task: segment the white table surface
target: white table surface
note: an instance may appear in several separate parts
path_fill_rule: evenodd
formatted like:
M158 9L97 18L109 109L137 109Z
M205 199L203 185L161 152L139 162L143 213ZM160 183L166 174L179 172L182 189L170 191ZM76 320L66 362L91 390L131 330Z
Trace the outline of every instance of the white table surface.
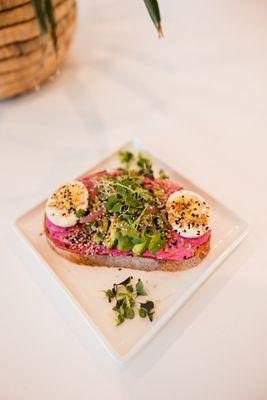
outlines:
M266 94L267 46L267 3L262 0L215 0L161 1L165 38L159 42L140 1L106 0L79 0L79 28L65 67L56 82L48 84L38 92L0 104L0 178L1 182L0 203L0 400L118 399L263 400L267 399L267 220L266 216L267 186ZM143 351L127 365L116 364L89 331L85 337L79 334L80 320L78 315L66 316L60 305L60 293L51 278L45 290L43 284L48 278L46 273L38 274L40 264L14 234L12 224L15 218L44 198L53 187L65 180L78 174L134 136L138 136L156 152L243 216L250 223L251 231L249 237Z

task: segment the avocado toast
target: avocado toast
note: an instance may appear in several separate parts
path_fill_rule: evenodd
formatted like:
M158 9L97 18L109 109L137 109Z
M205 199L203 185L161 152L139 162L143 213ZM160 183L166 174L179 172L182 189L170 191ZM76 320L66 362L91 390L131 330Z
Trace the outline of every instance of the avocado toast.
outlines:
M81 180L67 183L56 189L50 196L47 202L44 223L44 229L49 243L57 253L75 263L94 266L103 266L119 268L130 268L142 270L158 270L173 271L184 270L198 265L209 252L211 232L210 225L210 208L206 201L194 192L189 192L177 183L172 181L161 171L155 176L150 160L142 154L135 154L128 152L120 152L121 167L113 170L97 172L86 177Z

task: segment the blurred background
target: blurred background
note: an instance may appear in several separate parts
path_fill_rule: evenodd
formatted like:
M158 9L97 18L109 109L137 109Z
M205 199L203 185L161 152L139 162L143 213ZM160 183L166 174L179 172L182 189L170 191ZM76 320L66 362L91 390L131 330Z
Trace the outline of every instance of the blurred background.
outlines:
M235 202L236 196L217 183L219 179L226 185L239 182L239 190L246 192L248 181L252 181L259 191L262 184L262 177L251 168L252 163L263 174L262 164L265 160L267 114L266 110L267 86L266 74L267 52L266 28L267 14L266 2L259 0L212 0L179 2L164 0L160 2L164 34L164 39L159 39L142 1L101 0L78 0L78 15L77 30L65 62L59 72L38 90L0 103L1 170L5 172L6 164L15 175L18 169L24 178L18 182L16 196L30 197L34 203L37 197L43 198L49 188L53 187L63 180L78 174L96 161L134 137L139 137L145 144L159 149L163 158L172 159L204 184L208 182L211 190L220 197L229 196L229 203ZM5 173L1 180L8 182L10 178ZM31 190L25 193L25 179Z

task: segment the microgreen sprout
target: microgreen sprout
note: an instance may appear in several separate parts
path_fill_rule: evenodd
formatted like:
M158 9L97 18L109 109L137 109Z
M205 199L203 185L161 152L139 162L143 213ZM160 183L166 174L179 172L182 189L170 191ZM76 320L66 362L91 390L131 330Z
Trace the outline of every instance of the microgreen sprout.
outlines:
M112 288L104 291L105 295L110 303L114 300L116 303L112 308L116 315L116 319L115 321L117 326L123 323L127 319L133 319L135 315L136 303L136 298L139 296L146 296L147 294L143 283L139 278L135 285L132 284L133 277L130 276L123 281L119 283L114 283ZM144 303L140 303L140 308L138 309L138 313L141 318L145 318L147 316L151 322L153 321L154 309L154 303L150 300L148 300Z
M76 211L75 215L78 219L84 216L85 214L85 210L84 209L80 209Z
M97 252L99 246L104 246L107 250L111 250L115 248L122 252L131 253L133 257L147 256L147 253L155 254L164 248L170 237L170 227L166 216L163 212L165 209L165 202L164 191L161 186L161 182L154 178L151 161L142 153L135 154L129 151L122 151L119 155L122 166L112 173L105 171L98 175L96 179L92 181L92 188L90 188L90 197L89 206L87 211L80 209L76 212L76 217L80 219L89 213L92 217L90 222L82 223L83 234L87 241L91 242L93 250ZM103 211L99 213L100 208Z
M163 169L160 169L158 173L158 179L163 179L161 180L168 179L170 178L168 176Z

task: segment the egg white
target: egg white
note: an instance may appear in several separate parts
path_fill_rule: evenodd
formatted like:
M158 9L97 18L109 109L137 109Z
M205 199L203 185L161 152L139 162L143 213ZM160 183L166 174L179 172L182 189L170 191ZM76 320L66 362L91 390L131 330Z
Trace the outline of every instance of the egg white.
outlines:
M85 211L88 207L88 191L86 187L82 182L78 181L73 181L60 186L50 195L48 200L46 204L46 214L49 220L56 225L60 227L69 227L73 226L77 223L78 219L75 215L77 211L81 209Z
M182 236L186 238L195 238L203 236L210 228L211 209L207 202L199 195L194 192L186 190L180 190L174 193L167 199L166 207L168 219L173 229Z

